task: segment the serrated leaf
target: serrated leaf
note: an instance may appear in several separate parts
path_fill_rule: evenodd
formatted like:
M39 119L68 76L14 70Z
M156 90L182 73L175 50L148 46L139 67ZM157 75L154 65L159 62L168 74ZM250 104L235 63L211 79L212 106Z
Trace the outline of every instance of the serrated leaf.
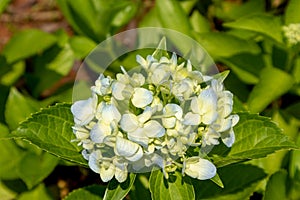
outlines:
M266 68L261 71L260 75L260 79L259 83L255 86L249 96L248 101L249 110L254 113L263 111L271 102L275 100L279 97L284 94L291 89L294 83L293 77L287 73L279 69L275 68Z
M64 159L86 166L87 166L87 162L83 158L80 152L81 152L82 148L78 146L76 142L71 142L75 137L72 131L73 120L73 116L70 110L70 104L64 103L66 104L58 104L42 110L34 115L30 118L25 121L14 131L13 136L27 140L36 145L42 149Z
M286 188L287 172L283 170L277 172L270 177L268 182L266 188L265 194L263 200L267 200L282 199L287 199L286 194Z
M195 199L195 194L194 189L191 183L191 179L188 177L182 177L181 173L176 171L175 174L171 175L170 176L168 180L164 178L164 177L163 173L159 170L153 170L150 176L150 189L151 195L153 200L158 200L162 199L167 200L180 200Z
M34 153L29 152L20 160L20 164L17 167L18 175L19 173L20 177L26 184L29 189L36 185L49 175L54 169L58 163L59 159L56 157L46 152L40 155L38 155Z
M244 17L237 19L236 21L225 23L224 24L225 27L233 28L242 29L253 31L269 37L275 40L275 41L282 42L281 27L280 19L273 16L261 14L255 14L253 15L248 15Z
M28 29L30 30L25 30L18 33L12 37L12 38L4 48L2 52L2 53L6 58L8 63L12 63L25 58L29 57L33 55L41 52L53 45L56 41L56 37L48 33L38 30L32 29Z
M13 130L17 128L20 122L24 121L25 119L29 117L31 113L37 112L40 109L41 105L36 101L35 100L28 97L23 96L16 88L12 87L9 94L6 104L5 111L5 117L6 121L9 126L10 129Z
M266 177L266 175L263 170L257 167L249 165L237 164L239 165L232 165L220 168L218 168L218 175L223 179L224 188L221 188L211 181L209 180L201 181L194 179L192 181L195 191L196 195L196 199L210 199L217 200L234 199L238 200L241 199L246 199L253 191L256 188L250 186L254 184L257 185L258 181L259 181Z
M225 33L211 32L209 33L205 33L195 34L196 40L202 45L204 49L208 51L208 53L214 57L228 57L232 56L236 54L245 53L257 54L260 53L260 49L257 44L251 41L242 39Z
M44 184L41 184L32 190L25 192L19 195L18 200L31 200L36 199L51 200L54 198L50 196Z
M131 173L128 177L126 181L122 183L119 183L116 179L112 179L109 183L106 189L103 199L106 200L120 200L124 198L129 192L134 183L136 176L136 174Z
M300 21L300 15L299 13L300 5L298 0L289 0L288 5L286 8L285 13L285 24L287 25L293 23L299 23Z
M218 166L224 166L233 163L244 161L251 159L260 158L272 153L278 150L285 149L297 148L297 146L289 140L288 136L284 135L281 129L273 122L269 118L257 115L257 114L242 113L238 113L240 120L234 129L236 140L231 149L222 148L221 145L214 148L211 154L219 154L219 155L214 155L214 163ZM222 153L224 155L220 155Z
M103 194L104 196L105 188L106 187L99 185L92 185L90 186L89 186L81 188L74 190L65 197L64 200L80 200L84 199L93 200L102 200Z

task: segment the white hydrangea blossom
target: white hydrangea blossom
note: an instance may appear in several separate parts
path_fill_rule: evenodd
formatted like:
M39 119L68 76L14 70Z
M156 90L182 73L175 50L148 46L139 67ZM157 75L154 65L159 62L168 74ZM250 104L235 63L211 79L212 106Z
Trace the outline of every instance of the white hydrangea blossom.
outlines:
M283 26L283 31L288 43L288 44L293 45L295 45L299 43L300 41L300 23L292 23L294 24L290 24L286 26Z
M175 52L170 59L163 57L156 59L150 55L145 59L138 55L136 60L141 66L139 73L130 74L121 66L122 73L117 74L115 79L101 74L91 88L92 98L75 102L71 108L75 124L73 129L78 145L82 145L84 149L82 154L93 171L100 174L101 179L105 182L109 181L114 177L120 182L124 182L127 178L129 172L141 172L145 170L150 170L154 167L161 168L166 178L177 169L181 168L183 174L202 180L209 179L216 175L216 168L212 162L203 157L206 147L212 147L222 142L229 147L233 145L235 138L233 128L239 121L238 115L232 114L233 94L224 89L223 83L224 75L218 76L204 76L198 71L193 71L190 61L179 63ZM201 152L192 155L187 153L189 148L200 149Z

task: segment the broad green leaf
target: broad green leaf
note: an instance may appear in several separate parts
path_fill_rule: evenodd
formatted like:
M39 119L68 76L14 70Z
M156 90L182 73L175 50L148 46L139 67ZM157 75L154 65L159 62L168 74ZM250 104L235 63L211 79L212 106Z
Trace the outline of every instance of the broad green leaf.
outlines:
M199 33L208 32L210 32L210 28L211 29L209 21L204 16L199 13L201 12L196 11L195 10L190 18L190 21L193 28L193 30L194 30Z
M286 194L286 186L287 176L287 172L283 170L277 172L270 177L266 187L266 189L263 200L267 200L282 199L287 199Z
M260 14L255 14L253 15L248 15L244 17L237 19L236 21L224 23L225 28L226 27L232 28L243 29L253 31L269 37L273 39L278 42L282 42L282 32L280 19L273 16L266 15Z
M191 28L192 28L190 23L188 17L182 8L179 2L175 0L167 0L169 1L163 0L158 0L154 3L157 9L158 15L162 24L164 28L166 28L178 31L189 36L191 36Z
M61 75L64 76L68 74L73 66L74 60L75 62L75 57L73 52L69 44L65 44L63 48L61 50L51 62L47 63L46 67L51 70L55 71L56 73Z
M5 185L1 180L0 183L0 196L2 200L8 200L15 199L17 195L17 192L12 190L6 186Z
M95 0L91 1L81 0L57 0L57 4L73 29L78 33L92 39L97 42L104 40L106 36L110 33L113 25L123 25L134 15L134 11L135 4L131 1L109 0L111 1L101 0ZM113 20L117 17L121 17L119 12L123 12L123 14L127 19L119 19ZM129 7L131 10L128 14L128 9Z
M260 0L250 0L252 1L248 1L241 3L234 2L228 1L218 1L215 5L215 14L217 18L220 18L224 20L231 20L241 18L241 17L249 15L249 13L263 13L265 10L265 2Z
M67 195L64 199L65 200L80 200L84 199L93 200L100 200L104 199L102 198L104 194L105 190L105 187L100 185L92 185L90 186L89 186L81 188L74 190Z
M34 188L32 187L36 185L42 181L52 172L58 163L59 159L56 157L46 152L40 155L38 155L34 153L29 152L21 159L20 163L17 168L18 173L20 177L26 184L29 189Z
M9 130L7 126L1 123L0 124L0 139L3 138L7 138L5 137L9 134Z
M257 44L251 41L244 40L234 36L224 33L213 32L211 33L206 33L196 34L196 39L211 56L216 57L228 57L232 56L236 54L245 53L257 54L260 53L260 49Z
M224 166L229 164L248 160L263 157L274 152L278 150L285 149L297 148L297 146L289 140L288 136L284 135L279 127L267 117L260 116L256 114L242 113L238 113L240 119L238 123L234 128L234 131L236 139L231 149L224 147L224 148L220 145L214 148L212 152L214 163L218 166Z
M1 0L0 3L0 15L2 13L10 2L12 0Z
M142 174L138 174L133 186L129 194L130 199L133 200L141 200L139 199L147 200L151 200L151 194L149 190L149 179L146 175Z
M14 64L10 65L11 70L9 71L0 78L0 83L4 85L10 86L14 84L24 73L25 69L25 62L21 61Z
M78 146L76 142L71 142L75 137L72 131L73 120L73 116L70 110L70 104L59 104L43 109L39 112L32 115L32 117L23 122L13 133L14 137L18 138L22 138L29 141L44 150L64 159L86 166L87 166L87 163L82 156L80 152L82 148Z
M294 83L293 78L292 76L281 70L276 68L266 68L261 71L259 83L255 86L249 96L248 101L249 110L254 113L263 111L270 103L278 98L285 93L290 90Z
M24 158L25 152L20 148L11 140L0 140L0 150L1 154L0 159L0 179L9 180L15 179L19 178L17 171L18 166L22 163L19 162Z
M258 83L259 79L258 76L260 71L265 67L265 63L261 54L254 55L252 54L246 53L242 53L230 57L228 58L221 59L221 62L225 64L230 67L235 74L239 77L239 79L248 84L254 84Z
M38 111L41 107L39 103L33 99L24 96L19 92L18 92L16 88L11 88L8 98L6 103L5 114L6 121L9 126L10 129L13 130L17 128L20 122L24 121L26 118L30 117L30 113L31 114Z
M70 39L70 44L72 49L74 53L77 58L82 59L88 55L96 46L97 44L93 41L86 37L80 36L75 36L71 38Z
M194 189L191 183L191 179L188 177L182 177L181 173L176 171L175 174L169 176L169 179L165 179L163 173L159 170L153 170L150 176L150 189L151 195L153 200L158 200L162 199L167 200L182 200L193 199L195 198L195 194Z
M120 200L124 198L128 194L132 187L134 183L136 176L136 174L132 173L130 173L126 181L122 183L119 183L116 179L112 179L109 183L106 189L103 199L106 200Z
M53 45L56 41L56 37L48 33L38 30L33 29L29 29L20 32L13 36L9 42L7 43L2 52L2 53L6 58L8 63L12 63L22 59L24 59L34 55L40 53L48 48Z
M300 102L296 102L298 103L295 103L287 107L286 110L287 112L298 119L300 119Z
M298 0L289 0L288 4L285 11L285 24L287 25L293 23L299 23L300 21L300 15L299 11L300 9L300 5Z
M216 184L209 180L204 181L200 181L195 179L194 178L192 182L194 187L197 200L204 199L223 200L230 199L234 200L247 199L253 192L258 184L260 180L265 179L266 175L263 170L257 167L250 165L239 164L237 165L232 165L220 168L218 168L218 173L224 184L224 189L216 185Z
M112 21L112 26L117 27L121 27L125 25L136 15L138 7L138 4L133 1L124 1L121 3L125 4L121 6L124 7L118 12L117 12ZM120 1L116 3L120 4ZM125 5L126 3L128 5Z
M49 195L49 193L46 188L44 184L41 184L35 188L34 189L23 193L18 196L18 200L29 200L38 199L49 200L53 200L53 197Z
M161 20L159 20L157 16L158 16L158 9L157 7L153 7L149 12L145 14L145 15L139 23L139 27L162 27L162 23Z

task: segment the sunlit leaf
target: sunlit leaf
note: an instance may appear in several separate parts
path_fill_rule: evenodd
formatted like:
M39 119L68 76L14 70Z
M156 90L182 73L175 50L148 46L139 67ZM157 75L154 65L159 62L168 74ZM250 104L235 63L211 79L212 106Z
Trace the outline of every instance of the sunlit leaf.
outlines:
M297 148L295 144L289 140L288 136L284 135L279 127L267 117L260 116L256 114L238 113L240 120L234 129L236 140L231 149L221 147L221 144L213 149L212 154L220 154L213 156L214 162L217 166L224 166L233 163L244 161L251 159L259 158L264 157L278 150L285 149Z
M41 184L35 188L34 189L23 193L19 195L18 200L31 200L35 199L52 200L53 198L53 197L49 195L49 194L44 184Z
M35 101L35 100L28 97L23 96L20 92L18 92L16 88L11 88L7 101L5 111L5 115L6 121L9 126L10 129L13 130L17 128L20 122L24 121L26 118L30 117L30 113L31 114L38 111L39 110L41 106L40 106L39 102Z
M68 194L64 200L79 200L83 199L94 200L100 200L104 199L102 198L104 194L105 190L105 187L100 185L92 185L90 186L84 187L74 190Z
M134 183L136 176L136 174L132 173L130 173L130 174L125 182L121 183L119 183L116 179L112 179L109 183L106 189L103 199L106 200L116 200L123 199L129 192Z
M249 110L254 113L263 111L271 102L275 100L279 97L287 92L293 85L294 84L293 77L287 73L283 71L276 68L266 68L261 71L259 83L255 86L249 96L248 101Z
M18 174L19 174L21 179L25 182L28 188L31 188L45 179L54 169L58 163L59 159L56 157L46 152L40 155L38 155L34 153L28 152L21 160L19 165L17 167Z
M233 200L248 199L255 189L259 182L261 180L266 177L266 175L263 170L255 166L238 164L239 165L232 165L224 167L218 169L218 173L224 184L224 189L218 186L210 180L203 181L195 180L192 181L194 187L197 200L204 199L222 200L231 199Z
M56 37L48 33L39 30L33 29L29 29L20 32L13 36L9 42L7 43L2 52L2 53L6 58L8 63L12 63L22 59L27 58L36 54L40 53L48 48L53 45L56 41Z
M224 26L227 27L233 28L242 29L253 31L267 36L279 42L282 42L281 26L280 19L273 16L266 15L260 14L256 14L252 15L248 15L244 17L237 19L236 21L230 22L225 23Z
M293 23L299 23L300 21L300 16L299 12L300 8L300 5L298 0L289 0L288 3L288 4L285 11L285 24L287 25Z
M82 148L78 146L76 142L71 141L76 138L72 131L73 121L73 116L70 110L70 104L57 104L57 105L44 109L39 112L35 114L30 118L23 122L16 130L13 135L17 138L22 138L29 141L42 149L51 153L57 156L75 163L87 166L87 162L83 158L80 152Z
M287 176L287 172L283 170L277 172L270 177L266 187L266 189L263 200L264 199L265 200L284 199L287 199L286 194L286 189L287 191L286 184Z
M196 37L197 41L202 45L205 50L207 50L210 55L214 57L228 57L232 56L236 54L245 53L249 53L256 54L260 53L260 49L254 42L241 39L237 37L224 33L213 32L211 33L205 33L197 34Z
M182 174L179 172L175 172L175 174L170 175L169 179L165 179L163 173L159 170L154 170L156 171L152 171L150 178L150 187L151 195L153 200L158 200L162 199L167 200L180 200L193 199L195 198L195 194L194 189L191 183L191 179L188 177L182 177Z

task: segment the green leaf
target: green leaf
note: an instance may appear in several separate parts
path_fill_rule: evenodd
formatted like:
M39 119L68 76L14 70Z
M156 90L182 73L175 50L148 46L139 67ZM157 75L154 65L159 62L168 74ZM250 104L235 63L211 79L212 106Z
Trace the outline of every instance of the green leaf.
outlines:
M224 20L229 20L241 18L241 17L249 15L250 12L251 14L258 13L263 13L265 10L265 2L260 0L250 0L252 1L247 1L240 4L240 3L228 1L218 1L215 5L215 14L217 18L220 18Z
M131 173L128 177L126 181L122 183L119 183L116 179L112 179L109 183L106 189L103 199L106 200L120 200L124 198L128 194L132 187L134 183L136 176L136 174Z
M19 62L18 62L9 66L11 69L0 78L0 83L4 85L10 86L12 85L24 74L25 70L25 62L21 61Z
M286 111L293 116L299 119L300 119L300 102L299 102L292 104L286 108Z
M20 32L13 36L6 46L4 48L2 52L2 53L6 58L8 63L12 63L22 59L24 59L34 55L40 53L48 48L53 45L56 41L56 37L48 33L38 30L33 29L29 29Z
M260 14L256 14L252 15L248 15L244 17L237 19L236 21L225 23L224 24L225 27L233 28L242 29L253 31L269 37L273 39L278 42L282 42L282 32L280 19L273 16L266 15Z
M141 200L139 199L147 200L151 200L151 194L149 190L149 178L147 175L143 174L138 174L133 186L129 194L131 200Z
M87 163L82 156L80 152L81 152L82 148L78 146L76 142L70 141L76 138L72 131L73 120L73 116L70 110L70 104L64 103L66 104L58 104L45 109L43 109L39 112L32 115L32 117L23 122L13 133L14 137L21 138L27 140L36 145L42 149L51 153L57 156L75 163L87 166Z
M64 76L68 74L70 70L73 66L74 60L75 62L75 57L73 52L69 44L67 42L61 50L51 62L47 63L46 67L51 70L55 71L56 73L61 75Z
M270 103L278 98L282 95L284 94L292 88L294 81L293 82L293 77L287 73L279 69L275 68L266 68L261 71L259 83L255 86L249 96L248 101L249 110L254 113L263 111Z
M16 88L11 88L6 104L5 113L5 117L6 121L9 126L10 129L13 130L17 128L20 122L24 121L27 118L33 113L38 111L41 107L39 103L36 101L28 97L23 96L20 92L18 92Z
M1 154L0 159L0 179L12 180L13 179L19 178L19 176L17 172L17 169L20 164L20 162L23 158L25 154L25 152L20 148L11 140L0 140L0 150Z
M259 72L265 67L265 63L262 55L260 54L253 55L253 54L246 53L242 53L230 57L228 58L221 59L221 62L225 64L230 67L235 74L239 77L239 79L248 84L254 84L258 83L259 80L258 75L259 77Z
M31 200L36 199L51 200L54 198L50 196L44 184L40 184L40 185L33 189L33 190L22 193L18 198L18 200Z
M2 13L10 2L10 0L1 0L0 3L0 15Z
M287 199L286 194L286 186L287 176L287 172L283 170L277 172L270 177L268 182L266 188L265 194L263 200L267 200L282 199Z
M17 193L17 192L9 188L4 184L2 183L4 182L0 181L0 196L2 200L7 200L16 199Z
M228 57L232 56L236 54L245 53L257 54L260 53L260 49L257 44L253 42L248 40L244 40L234 36L225 33L211 32L212 33L207 33L195 34L196 38L196 39L211 56L216 57Z
M182 200L193 199L195 198L195 194L194 189L191 183L191 179L188 177L182 177L181 173L176 171L175 174L169 176L169 179L165 179L163 173L159 170L153 170L150 176L150 189L151 195L153 200L158 200L162 199L167 200Z
M191 36L191 32L192 28L188 18L186 14L178 1L174 0L167 0L169 1L163 0L158 0L154 3L157 9L158 15L162 24L164 28L166 28L178 31L189 36Z
M212 152L214 163L218 166L224 166L229 164L248 160L263 157L274 152L278 150L285 149L297 148L297 146L289 140L288 136L284 135L279 127L267 117L260 116L256 114L242 113L238 113L240 119L238 123L234 128L234 131L236 139L231 149L224 147L224 148L220 145L214 148Z
M289 0L288 4L285 11L285 24L287 25L293 23L299 23L300 21L300 15L299 11L300 9L300 5L298 0Z
M74 190L68 194L69 195L65 197L64 200L80 200L84 199L93 200L100 200L104 199L102 198L104 194L105 190L105 187L100 185L93 185L89 186L81 188Z
M56 157L46 152L40 155L38 155L34 153L28 152L20 161L20 163L17 168L18 173L20 177L26 184L29 189L36 185L42 181L52 172L58 163L59 159Z
M200 181L195 179L194 178L192 182L195 190L196 199L205 199L222 200L231 199L233 200L248 199L255 189L255 186L257 186L260 180L265 179L266 175L263 170L257 167L249 165L239 164L237 165L232 165L220 168L218 168L218 174L222 179L224 184L224 188L221 188L211 181L209 180L204 181Z
M85 57L95 48L97 44L93 41L86 37L80 36L75 36L71 38L70 39L70 44L72 49L74 53L77 58L81 59Z
M199 11L194 11L191 17L190 18L191 24L193 28L193 30L194 30L199 33L208 32L210 32L211 29L209 21L202 15L201 15Z

